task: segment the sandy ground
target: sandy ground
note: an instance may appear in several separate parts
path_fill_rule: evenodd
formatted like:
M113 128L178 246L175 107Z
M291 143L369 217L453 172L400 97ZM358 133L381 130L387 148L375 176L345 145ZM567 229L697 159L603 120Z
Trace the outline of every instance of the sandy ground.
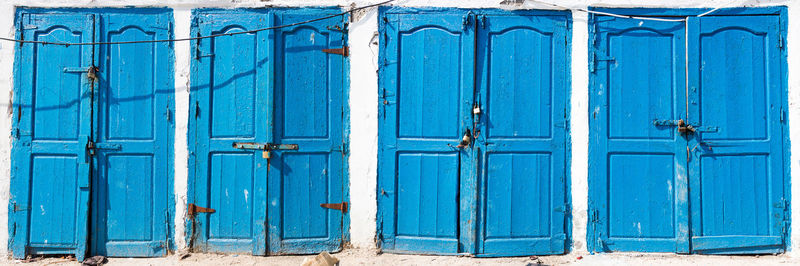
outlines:
M739 256L714 256L663 254L642 254L626 253L595 255L572 255L528 257L498 258L477 258L450 256L436 256L377 254L372 251L351 249L332 255L340 260L342 265L446 265L450 266L461 265L594 265L706 265L724 266L745 265L800 265L800 258L791 258L785 255ZM162 258L110 258L106 265L279 265L300 265L304 259L314 256L285 256L263 257L244 255L228 255L191 253L186 256L172 255ZM12 260L0 261L4 265L80 265L78 262L63 258L41 258L28 262Z

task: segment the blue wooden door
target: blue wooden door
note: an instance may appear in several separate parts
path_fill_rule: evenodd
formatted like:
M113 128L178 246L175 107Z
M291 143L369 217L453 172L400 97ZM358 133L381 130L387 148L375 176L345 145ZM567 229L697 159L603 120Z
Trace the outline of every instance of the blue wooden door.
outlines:
M172 113L174 84L172 76L173 70L172 53L170 43L150 43L99 45L98 78L95 94L94 141L96 146L92 178L92 199L91 254L119 257L149 257L166 255L169 245L168 232L172 230L168 197L172 192L170 184L172 152ZM99 40L105 42L168 39L171 35L170 31L171 17L170 12L162 9L103 14Z
M569 210L566 199L567 125L568 66L567 53L567 17L563 15L548 15L494 14L478 15L477 40L478 54L477 61L479 94L476 107L477 141L475 148L479 162L478 184L478 254L485 256L503 256L539 254L563 254L566 250L565 218Z
M779 253L785 249L788 205L785 197L784 106L785 101L782 27L786 27L779 14L762 15L753 10L754 15L690 17L685 22L651 21L603 17L594 17L591 62L592 79L590 110L591 135L590 156L590 225L589 246L592 251L640 251L718 254Z
M381 60L381 81L379 106L381 123L379 143L380 148L379 167L379 237L381 248L388 251L441 254L453 254L462 252L463 248L459 248L459 236L471 238L470 234L459 228L460 224L474 233L475 223L468 224L466 219L460 219L460 214L471 216L474 208L475 197L458 198L462 192L475 194L474 175L461 173L475 170L471 150L457 147L464 136L471 136L472 125L471 110L473 105L475 36L474 26L469 24L475 18L462 11L415 14L385 14L382 25L383 33Z
M190 140L194 147L190 163L194 165L193 181L189 184L193 189L188 202L204 208L211 208L215 212L198 212L191 216L191 246L195 251L249 253L263 256L266 247L267 175L268 161L259 151L238 149L232 144L252 142L264 143L272 140L266 109L271 108L270 79L269 31L219 37L199 40L194 44L192 83L190 117L192 128ZM202 36L246 31L271 26L271 17L259 12L219 13L208 12L197 15L194 33Z
M18 46L15 86L14 123L11 178L11 197L9 205L10 227L10 248L15 258L22 259L28 254L74 254L80 261L85 256L87 242L89 194L90 188L89 176L91 160L85 149L91 137L92 119L92 92L96 85L88 76L88 70L93 66L94 46L63 46L32 44L28 43ZM95 15L83 13L65 14L25 14L21 16L19 37L28 40L60 42L92 42L95 38Z
M343 182L347 145L344 139L344 121L347 117L343 110L346 54L327 53L322 50L346 47L345 36L341 32L329 29L344 27L347 17L338 17L274 31L274 65L273 108L264 109L269 115L273 142L277 144L297 144L299 149L291 151L276 150L272 152L267 176L268 182L268 249L270 254L314 254L324 251L339 251L342 247L343 218L347 210L346 206L341 210L322 208L322 204L348 204L343 192L347 183ZM338 8L275 11L276 24L285 25L341 12Z
M783 251L788 205L784 193L783 127L784 78L781 61L782 45L779 15L765 16L710 16L690 20L690 50L699 52L689 54L689 121L697 129L688 142L692 157L689 161L692 250L698 253L777 253Z
M603 17L596 17L593 26L594 36L589 43L595 47L590 54L590 68L593 78L590 88L590 155L589 174L590 200L589 249L595 251L688 252L688 209L686 156L686 139L675 130L678 121L686 118L685 75L685 26L683 22L651 21Z
M192 134L189 141L196 144L190 162L193 166L193 191L189 202L215 211L210 213L199 212L192 216L191 246L198 251L263 254L307 254L340 250L343 242L343 224L346 207L341 210L323 208L323 204L346 204L344 176L347 144L344 139L346 113L344 107L344 68L347 56L323 51L346 46L344 34L331 29L344 27L342 17L281 29L205 39L195 43L196 55L193 63L192 108ZM206 11L196 15L197 26L194 33L204 36L253 30L277 24L290 24L340 12L337 8L336 9L252 10ZM270 152L257 148L265 144L276 144Z
M381 248L389 252L444 254L475 254L479 256L504 256L564 253L566 238L566 130L568 16L560 12L509 12L497 10L457 10L392 8L383 10L382 18L381 87L379 93L379 237Z

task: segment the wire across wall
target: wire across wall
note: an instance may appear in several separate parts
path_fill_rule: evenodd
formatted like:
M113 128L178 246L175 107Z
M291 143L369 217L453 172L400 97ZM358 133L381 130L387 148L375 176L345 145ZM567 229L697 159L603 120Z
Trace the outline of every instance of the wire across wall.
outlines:
M258 32L297 26L310 23L342 16L357 11L389 4L398 0L388 0L381 2L352 8L346 11L303 21L287 24L262 28L246 31L214 34L210 35L182 38L151 40L125 41L119 42L76 42L78 43L43 41L29 40L0 37L0 41L14 42L24 44L26 43L48 45L75 46L90 45L109 45L128 44L153 43L191 41L218 37L257 33ZM681 22L686 22L689 16L681 18L666 18L639 16L624 15L607 12L590 10L583 8L573 8L539 0L525 0L532 2L545 5L564 10L569 10L575 12L581 12L614 17L643 20ZM725 4L709 10L693 17L700 17L708 15L726 6L729 6L738 0L733 0Z

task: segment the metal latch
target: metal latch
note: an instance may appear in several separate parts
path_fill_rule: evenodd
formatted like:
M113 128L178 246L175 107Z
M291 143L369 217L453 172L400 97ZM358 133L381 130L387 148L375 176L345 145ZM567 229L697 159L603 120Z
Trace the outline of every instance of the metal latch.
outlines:
M678 132L683 133L692 133L696 132L696 130L694 126L688 123L682 119L676 120L663 120L655 119L653 122L654 125L659 126L677 126L678 128Z
M270 151L275 150L298 150L299 146L296 144L280 144L266 143L244 142L234 142L232 146L237 149L250 150L259 150L263 151L262 154L262 158L270 159Z
M347 202L343 202L341 203L326 203L320 204L320 208L321 207L329 209L335 209L341 211L342 213L346 213L348 209L348 204Z
M456 146L457 148L462 149L470 145L472 138L471 139L471 134L469 129L467 129L461 141L458 146Z
M691 125L687 123L682 119L681 118L678 122L678 131L681 133L694 133L695 131L694 127Z
M340 48L324 49L322 49L322 52L327 53L334 54L338 54L348 58L349 54L349 50L348 46L344 46Z
M299 146L296 144L279 144L265 143L243 142L234 142L232 147L237 149L254 150L298 150Z
M97 143L93 142L90 138L87 142L86 146L86 150L87 150L90 156L94 156L96 150L120 150L122 149L121 145L117 144Z
M191 203L187 205L188 213L189 216L192 216L196 214L197 213L215 213L215 209L200 207L194 204Z

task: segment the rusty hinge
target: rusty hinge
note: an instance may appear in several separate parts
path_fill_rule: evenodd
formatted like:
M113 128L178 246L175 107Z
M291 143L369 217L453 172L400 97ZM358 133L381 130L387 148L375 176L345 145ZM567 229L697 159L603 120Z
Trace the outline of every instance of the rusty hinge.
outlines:
M320 207L339 210L343 213L346 213L348 209L348 204L347 202L344 202L340 203L326 203L320 204Z
M324 49L321 50L325 53L336 54L338 54L348 58L349 55L349 50L348 46L344 46L340 48Z
M215 211L215 209L200 207L194 204L191 203L187 205L188 213L188 215L192 216L197 213L214 213Z
M26 205L18 205L17 203L13 203L13 211L16 212L22 211L26 211L31 209L30 206Z

